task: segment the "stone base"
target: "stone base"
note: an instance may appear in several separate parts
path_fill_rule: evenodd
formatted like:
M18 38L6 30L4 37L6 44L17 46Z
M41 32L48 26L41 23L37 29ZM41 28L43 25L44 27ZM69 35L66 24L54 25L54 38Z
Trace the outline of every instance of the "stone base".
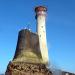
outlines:
M22 62L10 62L8 65L5 75L52 75L51 71L47 69L45 65L43 64L35 64Z

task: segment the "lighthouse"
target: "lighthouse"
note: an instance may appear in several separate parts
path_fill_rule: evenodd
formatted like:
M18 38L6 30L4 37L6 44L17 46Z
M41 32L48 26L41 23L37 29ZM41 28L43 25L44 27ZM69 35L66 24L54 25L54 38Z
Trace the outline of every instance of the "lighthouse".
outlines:
M28 29L21 29L19 32L18 37L17 44L14 56L12 61L10 61L7 67L7 69L5 73L5 75L52 75L52 72L47 68L48 60L48 51L47 47L46 34L46 13L47 9L46 8L42 6L39 6L35 8L36 16L37 26L36 24L37 28L36 26L37 30L36 33L33 32Z
M48 51L47 46L46 33L46 14L47 8L43 6L39 6L35 8L36 15L37 27L37 31L36 31L39 37L39 42L41 54L42 58L44 63L48 63Z

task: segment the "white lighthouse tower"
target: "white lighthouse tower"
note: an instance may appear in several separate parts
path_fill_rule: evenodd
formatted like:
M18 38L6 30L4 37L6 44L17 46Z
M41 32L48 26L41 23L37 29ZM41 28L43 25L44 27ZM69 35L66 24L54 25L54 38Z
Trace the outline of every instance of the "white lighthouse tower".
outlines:
M46 34L46 13L47 9L45 7L41 6L35 8L37 22L37 33L39 37L39 41L40 47L42 58L44 63L48 63L48 51L47 47Z

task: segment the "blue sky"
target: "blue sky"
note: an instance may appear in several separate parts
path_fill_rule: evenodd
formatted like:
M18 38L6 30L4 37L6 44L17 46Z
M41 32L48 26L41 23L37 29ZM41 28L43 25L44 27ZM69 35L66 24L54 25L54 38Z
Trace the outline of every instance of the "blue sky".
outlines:
M12 61L15 52L17 41L19 29L20 30L24 28L28 26L26 25L30 25L31 30L34 32L36 31L36 24L34 8L37 6L41 5L45 5L47 8L48 9L47 14L47 20L46 24L47 36L47 41L49 53L49 57L50 63L54 65L63 70L69 71L71 72L75 72L75 0L0 0L0 73L1 73L5 72L7 65L8 64L11 59Z

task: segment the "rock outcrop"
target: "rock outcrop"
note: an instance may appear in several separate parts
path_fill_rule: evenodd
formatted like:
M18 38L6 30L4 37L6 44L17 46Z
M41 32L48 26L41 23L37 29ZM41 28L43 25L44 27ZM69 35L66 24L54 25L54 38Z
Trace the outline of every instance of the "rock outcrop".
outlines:
M45 68L47 67L43 64L35 64L31 63L19 62L10 62L8 65L7 70L5 74L6 75L52 75L51 70L50 72L48 68Z

